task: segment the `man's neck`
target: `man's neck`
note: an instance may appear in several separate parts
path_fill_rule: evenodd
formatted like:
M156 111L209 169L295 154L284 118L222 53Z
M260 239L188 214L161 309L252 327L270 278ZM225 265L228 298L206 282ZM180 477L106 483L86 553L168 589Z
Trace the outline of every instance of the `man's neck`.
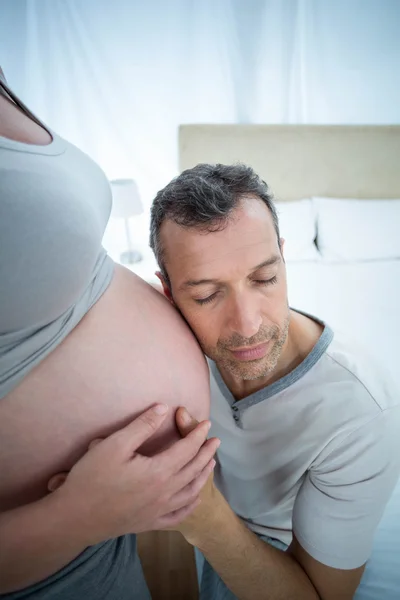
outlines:
M276 367L269 373L265 376L254 380L245 380L233 377L226 369L218 368L224 381L230 391L236 400L240 400L272 384L291 372L305 359L312 350L321 335L323 330L323 326L312 319L301 314L291 310L290 315L288 334Z

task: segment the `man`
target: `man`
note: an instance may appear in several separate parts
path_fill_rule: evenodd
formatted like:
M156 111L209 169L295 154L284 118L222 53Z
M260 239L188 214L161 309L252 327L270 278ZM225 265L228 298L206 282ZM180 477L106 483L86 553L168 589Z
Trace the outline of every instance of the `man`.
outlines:
M370 554L374 532L400 473L400 404L397 394L372 362L316 318L297 312L288 306L283 241L280 237L277 215L266 184L248 166L200 165L184 172L157 194L152 207L151 243L160 267L159 277L166 295L188 322L210 361L212 434L221 439L214 485L211 480L202 493L202 503L178 529L206 557L202 582L202 599L302 599L343 600L352 599Z
M151 245L158 260L163 291L188 322L209 359L211 387L211 434L221 440L213 485L212 476L201 493L201 503L181 524L173 526L206 557L201 586L201 600L317 600L350 600L354 595L370 553L374 532L400 473L400 404L397 392L369 359L361 355L317 318L302 314L288 307L283 241L280 237L277 215L266 184L247 166L199 165L176 178L158 194L152 206ZM197 425L181 408L177 413L177 424L184 437Z

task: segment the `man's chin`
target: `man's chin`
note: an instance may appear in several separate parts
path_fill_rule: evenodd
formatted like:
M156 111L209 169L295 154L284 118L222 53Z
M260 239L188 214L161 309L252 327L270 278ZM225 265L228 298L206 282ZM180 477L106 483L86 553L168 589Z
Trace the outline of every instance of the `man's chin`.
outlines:
M217 364L220 369L228 371L233 378L238 378L244 381L256 380L268 376L275 369L276 365L269 362L257 360L251 361L240 361L224 360L226 361L217 362Z

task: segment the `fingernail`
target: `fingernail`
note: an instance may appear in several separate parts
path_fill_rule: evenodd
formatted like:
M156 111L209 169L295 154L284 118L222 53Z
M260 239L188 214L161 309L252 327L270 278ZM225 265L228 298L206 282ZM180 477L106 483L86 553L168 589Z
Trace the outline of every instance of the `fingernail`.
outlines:
M212 458L211 464L211 468L214 469L216 465L216 461L213 459Z
M221 446L221 441L222 440L218 439L216 444L216 448L219 448L220 444Z
M161 415L165 414L168 410L168 406L165 404L157 404L154 408L154 412L160 415Z

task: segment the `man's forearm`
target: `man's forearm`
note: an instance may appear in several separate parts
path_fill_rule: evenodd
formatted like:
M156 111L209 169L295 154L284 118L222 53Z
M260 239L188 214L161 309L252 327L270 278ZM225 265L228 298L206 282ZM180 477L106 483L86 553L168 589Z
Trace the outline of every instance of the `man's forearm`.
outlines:
M45 578L54 573L72 560L85 549L86 545L81 530L72 513L58 494L54 493L38 501L0 514L0 594L9 592L24 588Z
M305 572L292 556L265 543L246 527L233 512L222 496L218 492L219 498L213 518L199 533L187 538L189 542L198 547L203 554L231 591L236 595L239 600L273 600L320 600L317 592Z

